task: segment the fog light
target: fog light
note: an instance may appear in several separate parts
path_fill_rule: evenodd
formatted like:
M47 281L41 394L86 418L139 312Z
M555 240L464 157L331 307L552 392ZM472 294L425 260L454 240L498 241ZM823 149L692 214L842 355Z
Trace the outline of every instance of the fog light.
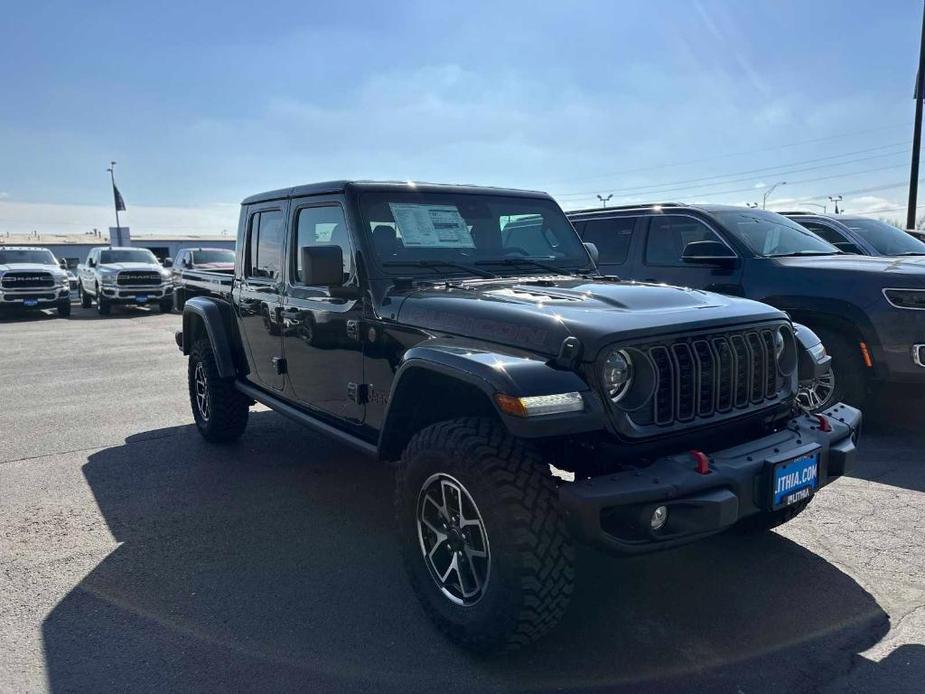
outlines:
M652 530L656 531L662 528L668 520L668 510L666 506L662 505L657 507L656 507L652 514L650 521L650 526Z

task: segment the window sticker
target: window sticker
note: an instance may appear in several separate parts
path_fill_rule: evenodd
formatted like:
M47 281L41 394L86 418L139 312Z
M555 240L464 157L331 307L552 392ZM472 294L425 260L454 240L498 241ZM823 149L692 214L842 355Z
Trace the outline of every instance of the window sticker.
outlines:
M471 234L457 207L450 205L431 205L407 203L389 203L391 210L405 247L456 248L475 248Z

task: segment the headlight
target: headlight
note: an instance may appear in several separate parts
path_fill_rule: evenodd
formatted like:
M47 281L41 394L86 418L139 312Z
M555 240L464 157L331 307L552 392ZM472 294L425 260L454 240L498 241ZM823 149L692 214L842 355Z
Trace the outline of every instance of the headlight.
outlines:
M883 289L883 293L888 302L894 307L902 309L925 310L925 290L917 289Z
M632 360L624 350L615 350L606 358L602 370L602 379L606 396L611 402L616 403L626 394L633 379L633 367Z

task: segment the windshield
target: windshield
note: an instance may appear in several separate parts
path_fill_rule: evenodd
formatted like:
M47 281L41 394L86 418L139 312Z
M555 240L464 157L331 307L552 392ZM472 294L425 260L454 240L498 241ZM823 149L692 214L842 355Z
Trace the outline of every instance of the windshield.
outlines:
M212 249L208 250L199 250L193 252L193 264L197 265L201 264L220 263L234 263L235 259L235 255L234 251L217 249Z
M925 244L904 231L887 223L870 219L851 219L849 220L841 220L843 224L863 238L874 247L877 252L887 256L920 254L925 255Z
M111 249L100 251L100 264L121 263L140 263L157 264L157 259L151 252L145 249Z
M793 221L776 213L750 209L744 210L714 212L713 215L741 242L757 255L765 257L775 257L795 255L830 255L840 253L839 249Z
M546 270L571 270L589 267L590 259L577 234L557 204L547 199L464 194L404 193L363 194L360 201L361 213L371 237L377 263L389 274L472 274L489 276L494 272L535 272L544 265Z
M0 250L0 265L19 263L27 263L49 265L57 265L55 258L51 252L47 250Z

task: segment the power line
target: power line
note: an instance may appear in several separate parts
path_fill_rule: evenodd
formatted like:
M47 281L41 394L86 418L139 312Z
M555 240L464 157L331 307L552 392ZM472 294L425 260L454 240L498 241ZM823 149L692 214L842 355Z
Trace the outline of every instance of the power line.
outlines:
M908 127L909 122L896 124L817 138L795 142L736 152L728 153L702 158L680 162L669 163L612 172L610 173L577 178L573 177L567 180L547 181L538 185L555 185L562 183L609 178L626 174L683 166L738 156L776 150L834 140L865 134Z
M690 184L715 179L732 179L730 180L720 180L713 183L703 183L704 186L720 185L741 182L748 179L737 179L732 177L750 174L762 174L779 176L846 165L886 157L903 155L908 152L908 145L903 142L874 148L849 152L832 156L789 163L775 166L684 180L669 183L618 189L622 192L616 192L616 197L627 197L638 194L658 194L680 190L686 190ZM831 160L886 148L902 146L902 150L849 160L796 169L782 170L786 167ZM559 198L588 197L594 195L598 191L586 191L579 193L565 193L554 195Z

